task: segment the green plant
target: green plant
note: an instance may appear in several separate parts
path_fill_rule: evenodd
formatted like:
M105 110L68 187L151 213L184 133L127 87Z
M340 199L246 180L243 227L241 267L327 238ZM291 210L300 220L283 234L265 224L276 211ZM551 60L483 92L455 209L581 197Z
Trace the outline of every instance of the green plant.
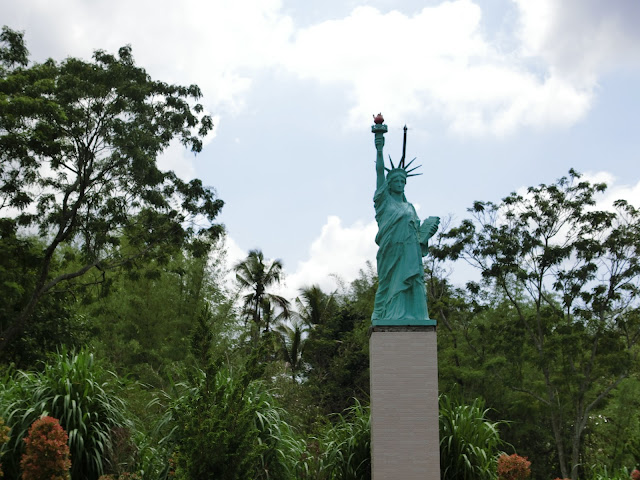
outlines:
M500 447L503 443L499 434L498 427L501 422L492 422L487 419L488 409L484 409L484 402L480 399L475 399L471 405L456 404L447 395L442 394L439 401L440 405L440 440L441 470L443 479L472 480L494 479L496 474L496 456Z
M293 477L297 480L307 479L320 480L365 480L371 478L371 457L370 453L371 437L370 408L361 404L358 400L354 398L354 404L342 413L334 415L334 421L326 425L317 435L305 439L296 437L283 437L280 444L288 446L286 454L295 460L295 468Z
M68 480L71 463L69 455L68 436L57 419L50 417L42 417L34 422L24 440L26 447L20 463L22 471L22 480Z
M118 427L131 427L131 423L125 416L126 406L117 394L117 384L115 375L102 369L96 362L92 354L85 349L76 353L63 350L50 358L40 372L17 371L9 375L0 385L0 412L12 429L11 439L7 446L8 466L12 467L12 475L16 477L18 460L22 452L22 441L33 421L43 415L58 417L63 428L68 432L72 462L71 477L75 480L96 480L104 471L111 442L112 431Z
M324 435L320 444L323 451L324 461L324 469L330 473L329 478L336 480L365 480L371 478L371 456L370 452L371 438L370 408L362 404L355 398L355 403L342 414L337 415L338 419Z
M498 480L523 480L531 476L531 464L526 457L522 457L516 454L509 455L503 454L497 458L497 464Z
M219 480L285 478L292 469L289 458L285 453L287 446L281 444L281 436L290 436L289 426L284 422L282 412L275 404L275 399L265 388L256 371L256 358L261 355L258 351L242 370L233 370L229 368L208 366L206 371L198 369L194 384L189 391L178 398L171 409L172 419L176 427L171 439L176 447L173 457L175 461L175 477L179 479L214 479Z
M593 480L639 480L640 475L637 477L634 476L634 472L629 472L629 470L624 467L616 469L608 469L606 465L596 465L591 468L586 470L589 472L589 476L584 477Z

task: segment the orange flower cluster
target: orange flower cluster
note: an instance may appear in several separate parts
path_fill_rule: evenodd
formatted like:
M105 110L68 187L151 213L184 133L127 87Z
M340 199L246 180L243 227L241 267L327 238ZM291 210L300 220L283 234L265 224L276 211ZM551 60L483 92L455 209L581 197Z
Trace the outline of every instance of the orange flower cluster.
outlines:
M70 480L69 471L71 467L71 463L68 442L68 436L57 419L50 417L42 417L33 423L24 441L26 445L21 461L22 475L22 480L40 480L44 479L57 480Z
M523 480L528 478L531 474L531 468L530 470L531 462L526 457L522 457L516 454L509 455L503 454L498 459L498 480Z

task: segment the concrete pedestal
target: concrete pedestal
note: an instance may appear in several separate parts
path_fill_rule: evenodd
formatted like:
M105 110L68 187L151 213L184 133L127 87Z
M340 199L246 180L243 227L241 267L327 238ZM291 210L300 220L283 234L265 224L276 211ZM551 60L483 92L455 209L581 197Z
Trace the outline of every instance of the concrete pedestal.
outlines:
M437 338L435 326L382 327L378 326L372 328L370 340L371 417L372 431L372 480L440 480L439 447L438 397Z

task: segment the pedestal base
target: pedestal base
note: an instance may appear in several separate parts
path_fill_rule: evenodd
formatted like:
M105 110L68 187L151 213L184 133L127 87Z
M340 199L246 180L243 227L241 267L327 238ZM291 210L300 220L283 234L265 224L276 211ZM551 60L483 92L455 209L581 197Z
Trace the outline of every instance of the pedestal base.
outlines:
M372 480L440 480L440 471L438 401L437 338L435 326L374 326L371 331L370 342L371 414L372 436Z

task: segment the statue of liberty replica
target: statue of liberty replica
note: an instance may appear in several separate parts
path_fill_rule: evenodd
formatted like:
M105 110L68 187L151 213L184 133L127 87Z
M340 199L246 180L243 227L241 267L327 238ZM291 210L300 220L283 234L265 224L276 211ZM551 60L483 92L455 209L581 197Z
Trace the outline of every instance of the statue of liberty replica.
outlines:
M405 163L407 129L405 125L402 157L396 167L390 157L390 167L385 166L383 155L384 134L388 131L381 114L374 118L372 131L375 135L377 184L374 196L375 215L378 226L376 241L379 247L377 255L378 287L369 338L370 372L372 480L440 480L438 399L437 334L436 321L429 318L422 260L428 251L428 242L439 226L439 217L430 217L421 223L412 204L407 201L404 192L407 179L418 174L411 174L418 167L410 168L415 159Z
M374 197L375 215L378 226L378 232L375 240L379 248L377 255L377 270L379 282L372 319L372 325L435 325L435 320L429 320L422 257L428 254L428 241L435 233L439 224L439 217L429 217L421 223L412 204L408 202L404 194L407 178L418 175L410 173L420 167L409 168L416 158L405 164L407 126L404 127L403 154L396 168L389 156L391 169L385 166L383 157L384 135L388 127L381 122L385 121L380 114L375 117L371 132L375 133L377 186Z

